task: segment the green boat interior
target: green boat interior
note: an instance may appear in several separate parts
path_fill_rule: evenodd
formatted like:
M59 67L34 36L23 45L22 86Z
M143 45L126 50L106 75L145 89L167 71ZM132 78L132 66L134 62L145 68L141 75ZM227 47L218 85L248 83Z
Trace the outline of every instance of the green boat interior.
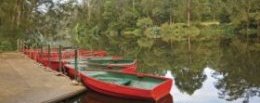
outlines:
M86 75L101 81L115 84L120 85L132 87L134 88L145 89L151 90L152 89L164 81L163 79L147 77L146 76L142 76L128 75L115 72L97 71L88 71L84 73L86 74Z
M70 64L74 64L75 63L75 59L64 59L64 61L68 62ZM86 64L87 62L87 60L85 59L78 59L77 63L78 62L80 64Z
M86 60L112 60L114 58L110 56L105 56L107 57L96 57L85 59Z
M134 61L131 59L126 59L112 60L113 59L109 60L93 60L92 59L88 60L89 63L93 63L106 64L115 64L119 63L117 64L124 63L131 63Z
M99 64L103 65L114 64L118 64L129 63L133 63L134 61L134 59L113 59L113 57L98 57L94 58L85 59L87 58L84 59L82 58L83 59L78 59L78 63L86 63ZM64 59L64 61L66 61L72 64L76 63L75 62L75 59Z
M79 71L83 71L94 70L113 70L111 71L115 70L113 71L122 70L122 68L120 67L111 67L107 68L109 67L98 66L92 65L82 64L78 64L78 67ZM74 67L74 64L70 64L71 67Z

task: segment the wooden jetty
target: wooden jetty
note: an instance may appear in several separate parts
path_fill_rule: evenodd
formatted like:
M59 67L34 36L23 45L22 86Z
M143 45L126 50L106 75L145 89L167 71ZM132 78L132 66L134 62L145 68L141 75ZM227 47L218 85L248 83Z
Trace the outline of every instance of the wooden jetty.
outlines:
M10 52L8 53L0 53L0 64L1 62L0 69L0 103L46 103L57 102L59 101L78 94L85 91L86 89L84 86L80 85L73 85L72 81L67 77L63 75L64 76L58 76L56 72L46 69L36 62L29 58L24 55L25 54L14 52Z

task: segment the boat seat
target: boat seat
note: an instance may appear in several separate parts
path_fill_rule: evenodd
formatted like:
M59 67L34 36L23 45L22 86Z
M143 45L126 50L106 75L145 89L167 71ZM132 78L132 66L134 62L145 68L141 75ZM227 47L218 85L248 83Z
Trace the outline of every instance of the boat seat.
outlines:
M131 80L127 79L123 80L117 82L121 85L123 85L127 86L131 84Z
M99 73L87 73L88 76L94 77L98 77L98 76L106 74L107 73L100 72L102 73L97 72Z
M112 83L120 85L124 85L127 86L131 84L131 80L129 79L124 79L109 77L105 77L101 78L103 77L99 77L96 79L108 81L112 81Z

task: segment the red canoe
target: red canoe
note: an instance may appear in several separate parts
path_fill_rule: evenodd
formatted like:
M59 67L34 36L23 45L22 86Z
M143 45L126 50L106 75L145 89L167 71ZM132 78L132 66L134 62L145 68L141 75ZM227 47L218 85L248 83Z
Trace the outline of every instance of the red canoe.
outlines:
M87 61L86 63L88 66L99 67L112 68L137 68L137 60L135 59L129 59L121 57L115 56L116 57L112 56L113 57L109 56L111 57L107 56L109 57L96 57L90 58L85 61ZM132 69L129 70L129 71L126 69L125 72L135 72L136 71L131 71Z
M78 63L80 71L83 70L108 70L113 71L130 72L136 72L137 67L135 59L125 59L121 57L111 56L102 57L98 56L91 56L93 57L81 58L78 61ZM74 65L74 59L69 59L71 60L65 60L67 61L63 62L65 69L70 77L74 76L75 72ZM57 60L56 65L58 69L59 64ZM69 65L64 65L67 64Z
M78 64L78 67L79 71L95 70L105 70L112 71L125 72L127 73L136 72L136 66L124 67L119 68L117 67L111 67L107 68L103 67L88 67L88 65L86 64ZM74 78L76 72L75 69L75 65L73 64L66 64L65 62L64 66L66 73L68 73L67 75L72 78Z
M51 58L58 58L59 56L59 52L57 48L52 48L49 55L48 51L44 49L45 50L37 49L24 49L23 53L29 56L29 57L38 61L38 59L46 58L50 57ZM80 49L78 50L79 56L83 57L96 56L106 56L107 54L107 52L102 50L93 50L95 51L91 50ZM64 49L60 52L62 53L62 58L70 58L75 57L75 54L74 49Z
M80 71L80 76L82 80L84 85L93 90L104 94L120 97L124 98L137 99L145 99L152 100L150 99L157 101L168 94L172 86L172 80L167 78L142 74L132 73L128 73L109 71Z
M42 53L41 56L38 56L37 61L41 63L45 66L48 66L54 70L58 70L59 68L59 57L57 52L52 52L50 56L50 57L49 59L49 54L45 52L46 53ZM79 50L79 58L87 58L93 56L103 56L107 55L106 51L91 51L83 50ZM65 63L74 59L75 53L74 55L74 51L62 51L62 55L61 60L62 65L60 66L64 66ZM50 62L49 60L50 58Z

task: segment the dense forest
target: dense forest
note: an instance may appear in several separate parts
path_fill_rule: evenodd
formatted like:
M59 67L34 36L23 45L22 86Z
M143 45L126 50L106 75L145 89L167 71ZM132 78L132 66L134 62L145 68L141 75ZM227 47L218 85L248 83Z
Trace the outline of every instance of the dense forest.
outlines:
M131 46L138 46L142 48L150 48L158 44L162 44L170 47L175 43L181 41L187 42L189 49L193 41L210 41L215 40L227 42L230 39L238 39L245 43L260 43L260 0L0 0L0 50L14 50L18 39L22 40L34 47L45 45L55 42L70 42L74 45L86 48L99 48L102 46L110 44L123 49L127 43Z

